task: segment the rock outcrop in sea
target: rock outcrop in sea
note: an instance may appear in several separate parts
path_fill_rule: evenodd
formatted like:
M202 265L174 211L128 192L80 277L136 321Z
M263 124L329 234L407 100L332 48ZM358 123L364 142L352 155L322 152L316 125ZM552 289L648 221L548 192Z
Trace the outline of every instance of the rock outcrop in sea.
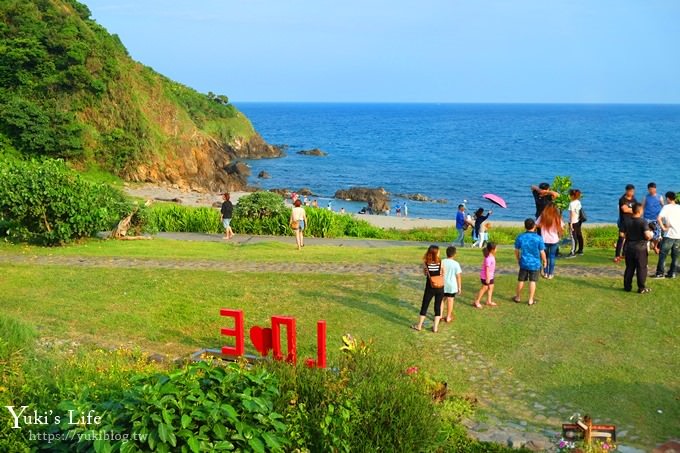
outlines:
M323 157L328 156L328 153L318 148L313 148L315 149L297 151L299 152L296 153L300 155Z
M375 213L381 213L390 210L389 202L390 200L389 193L383 188L375 188L353 187L346 190L337 190L334 198L339 199L355 201L364 201L368 203L368 207Z

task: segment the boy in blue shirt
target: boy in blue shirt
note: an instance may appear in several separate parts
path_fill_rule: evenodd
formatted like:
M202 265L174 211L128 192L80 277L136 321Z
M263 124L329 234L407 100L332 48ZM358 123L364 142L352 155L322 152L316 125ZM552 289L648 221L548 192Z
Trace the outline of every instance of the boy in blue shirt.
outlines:
M534 295L541 268L545 268L547 261L545 251L545 245L541 236L536 233L536 225L533 219L527 218L524 223L526 231L518 236L515 242L515 254L519 267L518 282L515 296L513 300L517 303L521 301L520 296L526 281L529 280L529 296L528 305L535 305Z

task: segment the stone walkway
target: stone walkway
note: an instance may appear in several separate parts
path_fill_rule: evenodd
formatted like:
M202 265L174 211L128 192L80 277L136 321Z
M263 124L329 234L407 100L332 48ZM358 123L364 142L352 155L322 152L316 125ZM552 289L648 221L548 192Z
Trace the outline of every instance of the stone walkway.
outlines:
M443 355L462 366L475 388L475 392L486 416L481 420L469 420L465 423L471 434L481 440L496 442L514 447L526 446L536 451L550 451L554 449L555 430L579 409L568 403L549 398L541 399L531 386L514 378L509 372L491 365L491 361L473 350L472 343L451 332L449 336L449 348ZM237 262L216 260L168 259L148 259L121 257L51 256L0 254L0 264L12 264L77 267L122 268L144 268L190 270L212 270L224 272L261 272L321 274L392 275L398 279L399 285L408 290L403 294L409 294L410 290L421 289L422 280L420 267L416 264L388 264ZM571 264L559 268L560 275L576 277L598 276L603 277L621 277L621 270L609 267L590 267ZM634 442L638 440L631 426L618 426L617 434L621 440ZM401 300L402 305L412 311L417 309L413 301ZM498 274L515 274L515 269L503 269ZM627 452L636 451L628 447ZM605 419L599 422L613 422ZM394 244L381 246L398 246Z

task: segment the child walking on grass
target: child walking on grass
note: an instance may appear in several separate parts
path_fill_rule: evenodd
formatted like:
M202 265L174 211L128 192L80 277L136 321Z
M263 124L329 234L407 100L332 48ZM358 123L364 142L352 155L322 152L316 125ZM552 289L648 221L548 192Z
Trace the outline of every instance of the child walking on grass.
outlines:
M497 304L492 300L494 287L494 282L496 263L495 257L496 251L496 244L489 242L483 250L484 258L480 274L481 282L481 287L473 306L477 308L482 308L480 301L486 292L487 298L486 306L497 306Z
M447 305L447 315L444 319L445 322L450 323L456 317L453 313L453 309L456 296L462 294L462 270L460 264L454 259L457 251L455 246L449 246L446 250L447 259L442 260L442 266L444 270L445 279L444 286L444 300Z

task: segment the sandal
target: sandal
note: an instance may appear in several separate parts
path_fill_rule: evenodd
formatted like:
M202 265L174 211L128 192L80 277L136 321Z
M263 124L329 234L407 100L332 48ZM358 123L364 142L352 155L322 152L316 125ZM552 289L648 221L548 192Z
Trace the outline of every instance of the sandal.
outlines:
M487 306L491 306L494 307L498 305L498 304L492 301L493 302L487 302L486 304Z
M473 306L476 308L480 309L483 308L481 304L477 302L475 302Z
M449 317L445 318L445 322L448 323L452 322L453 320L453 318L447 318Z
M438 330L435 330L433 326L432 328L432 332L434 333L438 333Z
M414 324L410 326L410 328L416 331L422 331L422 326L420 329L417 324Z
M534 300L530 300L532 301L528 301L528 305L531 306L535 305L538 302Z
M516 303L521 303L521 301L519 297L515 296L512 300Z

